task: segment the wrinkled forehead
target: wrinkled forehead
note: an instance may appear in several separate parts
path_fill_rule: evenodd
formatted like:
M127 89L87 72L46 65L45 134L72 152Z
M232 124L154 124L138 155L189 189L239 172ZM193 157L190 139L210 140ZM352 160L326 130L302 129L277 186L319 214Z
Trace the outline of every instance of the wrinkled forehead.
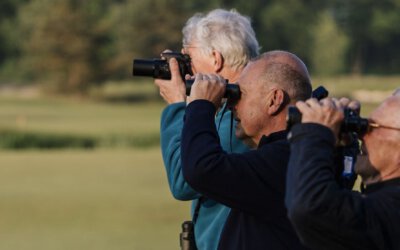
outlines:
M400 96L396 95L397 96L392 96L388 98L371 113L370 118L376 122L379 123L392 126L399 127L400 127Z

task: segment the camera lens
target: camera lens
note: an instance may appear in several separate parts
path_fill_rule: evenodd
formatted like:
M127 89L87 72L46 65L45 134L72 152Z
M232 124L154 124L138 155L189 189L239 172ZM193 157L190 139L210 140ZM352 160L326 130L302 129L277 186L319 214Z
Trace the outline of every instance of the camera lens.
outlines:
M136 76L153 76L155 68L155 65L153 60L149 60L135 59L133 62L133 75Z
M163 79L167 79L167 80L171 79L171 76L168 63L166 60L155 59L153 60L135 59L133 62L133 75L136 76L149 76L154 78Z

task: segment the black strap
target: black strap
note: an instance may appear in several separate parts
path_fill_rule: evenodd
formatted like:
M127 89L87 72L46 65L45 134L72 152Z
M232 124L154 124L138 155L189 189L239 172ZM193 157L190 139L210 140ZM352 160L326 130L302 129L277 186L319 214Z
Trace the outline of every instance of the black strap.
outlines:
M233 112L231 112L230 123L230 152L233 153L232 144L232 140L233 126L234 126L233 121L234 121Z
M193 219L192 220L194 224L196 223L198 216L200 208L201 205L205 198L206 197L201 196L198 200L198 201L196 205L195 210L193 215Z

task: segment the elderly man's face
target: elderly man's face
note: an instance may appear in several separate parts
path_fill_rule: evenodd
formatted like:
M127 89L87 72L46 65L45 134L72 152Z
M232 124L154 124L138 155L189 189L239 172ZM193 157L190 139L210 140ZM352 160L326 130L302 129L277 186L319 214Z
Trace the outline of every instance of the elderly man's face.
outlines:
M237 121L236 128L236 137L242 140L248 145L253 147L257 145L262 135L262 129L265 125L265 105L264 101L266 96L264 84L260 80L262 73L261 62L253 62L248 64L241 75L238 82L241 92L241 97L234 109L235 119Z
M362 176L364 180L378 176L378 178L385 178L385 176L393 170L388 169L393 167L396 161L400 160L400 155L399 151L400 143L400 131L398 130L380 127L374 129L362 137L362 147L363 155L358 158L356 166L356 172ZM400 116L398 110L400 102L394 103L392 102L388 103L386 102L380 106L371 114L370 118L372 121L381 125L392 126L398 126L400 123Z

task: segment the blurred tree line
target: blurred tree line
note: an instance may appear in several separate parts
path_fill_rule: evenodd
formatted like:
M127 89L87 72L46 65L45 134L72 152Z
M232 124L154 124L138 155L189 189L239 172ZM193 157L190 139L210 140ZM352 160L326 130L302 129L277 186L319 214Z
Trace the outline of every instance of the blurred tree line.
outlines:
M208 11L215 8L235 9L251 18L254 28L263 51L278 49L288 50L297 54L308 64L313 74L320 75L351 74L399 74L400 63L400 0L329 0L325 1L313 0L216 0L204 1L186 0L93 0L89 1L75 0L0 0L0 83L17 82L38 82L50 90L65 93L84 93L91 85L100 84L110 80L130 79L133 58L155 58L166 48L179 50L181 45L181 30L187 19L195 13Z

